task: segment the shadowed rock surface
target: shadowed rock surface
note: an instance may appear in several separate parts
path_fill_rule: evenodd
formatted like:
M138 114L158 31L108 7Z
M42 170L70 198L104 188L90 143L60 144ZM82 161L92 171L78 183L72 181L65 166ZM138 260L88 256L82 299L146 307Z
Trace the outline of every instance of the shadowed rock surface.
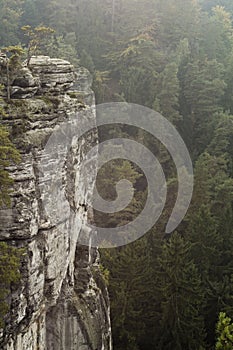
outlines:
M87 216L91 217L91 212L86 210L85 204L92 194L95 176L95 167L88 168L88 176L80 183L79 170L84 154L98 143L97 129L93 129L85 138L79 139L73 138L71 147L64 166L61 172L57 171L56 162L63 150L56 144L49 155L44 152L46 142L58 126L75 118L78 123L84 118L90 119L95 123L94 95L90 88L91 80L89 73L81 67L77 73L69 62L44 56L32 57L29 67L22 67L15 78L12 89L12 100L6 105L7 115L2 122L9 126L14 140L22 155L22 162L17 166L8 169L15 181L12 195L12 208L0 210L0 239L18 247L25 247L25 253L22 259L21 275L22 277L20 285L13 288L9 300L10 310L5 319L5 326L0 335L0 348L4 350L111 350L111 335L108 293L99 269L99 258L97 249L79 245L78 239L81 234L91 238L91 233L87 226ZM42 200L44 188L41 179L46 183L51 175L51 169L61 181L72 214L68 219L66 225L59 226L51 221L46 212ZM45 163L48 156L48 167L41 176L39 165L41 161Z

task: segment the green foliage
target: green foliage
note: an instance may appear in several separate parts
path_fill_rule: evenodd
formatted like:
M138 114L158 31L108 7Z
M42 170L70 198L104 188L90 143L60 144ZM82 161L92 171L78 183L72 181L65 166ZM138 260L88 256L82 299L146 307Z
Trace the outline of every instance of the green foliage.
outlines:
M204 24L207 29L204 33L204 37L203 39L204 43L205 51L210 59L217 59L218 62L227 64L227 60L232 52L233 46L233 35L231 18L229 13L225 11L224 7L217 6L212 9L212 15L205 18L206 22Z
M219 314L219 318L216 329L217 337L216 350L231 350L233 347L233 323L232 323L230 318L226 316L226 314L222 312Z
M202 205L199 202L199 207L197 208L197 212L192 211L192 215L189 221L188 233L189 237L189 241L192 242L191 251L191 255L202 277L202 280L206 280L206 279L214 276L216 272L215 269L218 264L220 264L220 255L219 248L222 242L222 238L218 231L218 226L216 222L216 218L210 213L210 209L208 205Z
M170 51L175 49L181 40L187 38L192 45L193 50L195 50L195 45L199 38L200 34L199 19L200 21L200 10L197 1L189 0L160 0L158 8L160 20L160 24L158 30L158 35L163 47Z
M189 136L193 143L190 147L194 154L194 156L201 153L209 143L211 139L213 128L213 115L221 110L221 106L220 102L223 95L226 85L223 79L224 67L215 60L210 61L206 59L188 63L185 69L184 78L181 82L183 91L182 102L185 106L185 110L182 110L182 115L185 115L188 120L190 133Z
M129 161L125 160L116 160L110 162L101 168L98 174L97 181L97 188L100 194L103 195L104 199L109 201L113 200L116 196L116 183L123 179L127 179L132 184L133 188L142 175L138 171ZM104 214L95 210L95 220L100 226L109 227L113 227L125 225L127 223L132 221L136 216L139 211L140 213L140 208L142 205L144 197L143 193L139 191L137 195L127 207L123 210L117 213L113 214ZM118 193L119 197L123 199L124 193L119 191L121 193ZM116 147L116 153L117 151L117 145ZM131 234L133 235L133 231Z
M159 112L170 121L174 124L177 124L181 117L179 113L179 94L180 90L178 76L178 68L176 63L169 63L165 68L163 72L158 76L157 85L158 85L157 89L158 93L156 95L156 99L153 106L155 110Z
M30 25L26 25L21 28L22 30L28 38L27 57L27 65L29 65L31 57L36 54L40 46L41 47L46 46L48 39L54 32L52 28L41 25L34 28L33 29Z
M21 0L1 0L0 3L0 46L12 45L16 45L18 42L18 31L19 27L20 17L22 14L22 5L23 1Z
M202 5L203 10L208 11L210 14L212 10L212 9L217 6L221 6L225 8L225 10L229 12L231 15L232 17L233 9L233 5L231 0L200 0L200 4Z
M23 250L12 247L3 242L0 242L0 327L4 327L4 317L8 310L8 305L6 299L10 293L12 284L18 283L20 279L20 270L19 272L20 264L20 259L23 253Z
M146 329L146 323L151 315L144 312L145 308L148 304L148 298L154 299L154 295L153 291L154 283L151 277L151 270L147 268L150 264L150 250L145 239L141 239L131 244L115 250L101 250L101 256L104 264L109 270L109 285L110 297L112 301L111 306L111 314L113 325L113 336L117 341L114 345L114 349L119 350L127 349L134 350L138 349L137 344L145 335Z
M88 69L91 74L93 74L95 70L95 66L92 58L87 52L86 50L82 50L81 54L80 55L80 66L82 66Z
M22 4L22 13L20 17L20 28L26 24L29 25L34 28L35 27L41 23L41 21L38 17L38 4L40 1L41 0L38 1L24 0Z
M106 285L107 287L109 284L109 275L110 273L108 269L106 268L101 264L100 263L99 269L100 267L100 271L102 275Z
M107 92L108 87L107 86L107 82L109 79L109 73L108 71L104 71L94 70L93 77L93 87L96 92L95 97L96 95L96 102L99 103L103 103L105 100L105 96ZM90 68L92 68L91 65ZM91 63L90 61L89 63Z
M77 50L75 49L76 41L77 41L75 33L67 33L64 35L57 35L55 34L50 37L50 40L46 40L46 41L41 48L37 51L41 54L45 54L55 58L59 57L59 58L67 60L73 64L76 68L79 66L79 62Z
M7 99L10 100L11 96L11 90L12 84L18 72L22 66L21 58L24 53L24 52L23 48L19 45L15 46L10 46L2 48L2 50L7 56L6 61L6 65L5 70L3 74L6 78L4 82L7 88Z
M168 152L148 134L133 130L132 138L144 143L158 157L166 175L168 184L168 198L161 222L144 239L124 248L102 251L103 265L101 269L109 283L114 350L209 349L215 346L215 322L221 310L233 317L232 293L233 248L233 209L232 205L233 191L233 124L232 120L233 106L233 55L232 27L233 8L231 0L92 0L66 1L26 0L22 3L18 0L1 0L0 5L0 45L14 45L20 42L29 47L28 60L33 53L41 53L70 60L75 66L80 64L88 68L93 76L93 85L98 103L115 100L128 101L148 106L160 112L176 126L182 135L190 151L195 169L195 185L192 202L187 216L178 229L180 234L164 238L164 224L176 200L177 187L176 174ZM147 194L145 180L140 170L127 161L117 160L100 170L97 187L106 200L114 200L116 195L115 185L119 180L125 178L131 181L136 191L131 204L123 211L114 215L95 214L96 223L107 227L120 226L132 220L141 210ZM20 53L11 49L7 54L10 60L7 86L10 87L20 65ZM114 133L106 127L99 131L101 141L115 135L128 138L128 130L118 125ZM10 178L6 178L6 188L3 196L5 205L9 200ZM22 25L27 35L23 37L17 29ZM1 79L7 74L2 67ZM55 28L56 34L50 32L49 27ZM0 134L5 135L5 129L0 129ZM70 96L75 97L73 91Z
M230 57L228 57L226 68L225 77L225 82L227 86L226 86L224 95L222 99L222 103L224 107L224 110L227 112L233 113L233 98L232 94L233 84L233 57L231 54Z
M19 162L20 158L19 152L17 151L15 147L12 143L9 138L9 133L4 127L0 126L0 207L4 205L9 205L10 203L10 198L9 194L10 186L11 188L13 182L6 168L15 163Z
M195 207L199 207L202 203L203 204L207 205L211 210L213 214L220 218L224 211L230 208L231 206L233 191L233 179L229 176L228 171L228 163L227 159L223 156L218 157L212 156L205 151L198 159L196 163L195 172L195 179L197 184L194 190L193 201Z
M161 330L157 341L161 349L175 350L182 349L197 349L204 344L204 328L203 317L200 315L204 300L201 288L201 280L196 267L190 257L190 244L184 241L182 237L176 233L162 246L162 252L159 258L160 273L159 274L158 286L161 294Z
M150 106L152 107L155 96L154 92L156 85L156 80L159 72L157 72L159 65L162 61L162 55L156 51L156 45L152 33L154 28L145 28L140 34L120 44L118 49L111 52L106 56L109 66L114 73L114 75L119 75L119 83L126 101L140 104Z
M4 327L4 318L9 308L7 299L10 294L12 285L18 283L20 279L20 260L23 250L12 247L6 243L0 241L0 328ZM11 199L10 195L13 182L7 169L7 167L14 165L20 161L20 155L13 143L11 142L8 130L0 124L0 209L11 205ZM12 61L18 60L18 52L21 53L21 48L7 48L12 54ZM6 115L4 103L1 109L1 117ZM1 98L0 102L2 102Z

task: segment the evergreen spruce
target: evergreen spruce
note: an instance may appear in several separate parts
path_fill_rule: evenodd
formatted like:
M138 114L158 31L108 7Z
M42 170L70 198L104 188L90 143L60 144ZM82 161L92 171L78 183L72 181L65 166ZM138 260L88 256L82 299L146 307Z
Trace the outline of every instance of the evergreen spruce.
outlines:
M160 292L161 308L161 318L160 325L161 329L157 341L158 349L177 350L195 350L204 345L204 337L205 333L202 313L203 301L203 296L200 276L195 265L190 256L191 245L187 242L176 232L163 246L161 254L158 259L160 268L159 275L159 280L158 287Z

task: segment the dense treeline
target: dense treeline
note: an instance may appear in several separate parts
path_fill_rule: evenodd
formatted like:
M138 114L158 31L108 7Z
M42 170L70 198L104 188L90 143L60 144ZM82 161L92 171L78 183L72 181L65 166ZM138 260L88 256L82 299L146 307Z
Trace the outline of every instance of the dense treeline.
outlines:
M229 349L233 348L233 334L228 317L233 317L233 118L233 6L231 0L72 0L63 1L26 0L0 0L0 46L20 44L27 45L28 40L19 29L27 24L33 27L43 25L51 27L56 31L49 43L43 47L43 53L70 59L73 63L86 66L94 76L94 86L98 103L109 101L125 101L141 104L160 112L174 124L184 139L192 157L195 170L195 185L192 203L185 218L173 235L169 236L164 235L164 228L176 198L177 188L176 173L169 155L163 147L149 135L136 130L131 130L120 127L110 133L104 129L100 130L101 140L106 139L115 132L140 140L155 153L163 167L168 180L169 190L165 211L157 225L144 238L122 248L102 251L103 266L108 269L114 344L114 350L148 350L154 349L187 350L216 349ZM96 213L96 221L104 226L121 225L131 220L142 208L146 195L146 184L142 173L130 163L123 161L117 163L117 171L112 164L102 170L102 178L113 179L104 183L100 179L99 188L104 187L109 200L114 198L113 184L119 179L127 177L137 189L136 198L124 212L114 216L106 216ZM219 314L220 316L216 334L215 330Z

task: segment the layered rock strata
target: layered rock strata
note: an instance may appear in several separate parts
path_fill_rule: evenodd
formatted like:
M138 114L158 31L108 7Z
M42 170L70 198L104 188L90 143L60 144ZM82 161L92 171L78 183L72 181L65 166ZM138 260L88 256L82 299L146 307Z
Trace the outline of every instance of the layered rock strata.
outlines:
M14 180L14 187L12 195L12 207L0 210L0 240L24 249L21 270L21 283L13 288L8 300L10 308L5 320L5 326L0 335L0 348L4 350L111 350L111 332L109 314L109 303L107 290L99 269L98 249L79 245L80 234L90 237L92 233L87 226L87 215L91 216L86 204L92 195L96 170L91 166L85 179L79 180L79 171L84 155L98 142L97 129L92 129L84 138L71 140L71 146L62 170L56 168L60 147L55 145L48 159L48 169L41 175L40 162L45 162L48 155L44 151L49 138L59 126L75 118L80 123L84 117L95 123L94 95L90 88L91 80L88 72L81 67L76 73L69 62L44 56L31 58L29 67L22 67L15 78L12 88L12 99L6 106L7 112L4 121L10 129L15 142L21 153L22 159L19 165L9 169ZM54 173L59 178L72 214L67 219L66 225L60 226L49 218L43 202L43 186ZM55 210L60 197L54 202Z

